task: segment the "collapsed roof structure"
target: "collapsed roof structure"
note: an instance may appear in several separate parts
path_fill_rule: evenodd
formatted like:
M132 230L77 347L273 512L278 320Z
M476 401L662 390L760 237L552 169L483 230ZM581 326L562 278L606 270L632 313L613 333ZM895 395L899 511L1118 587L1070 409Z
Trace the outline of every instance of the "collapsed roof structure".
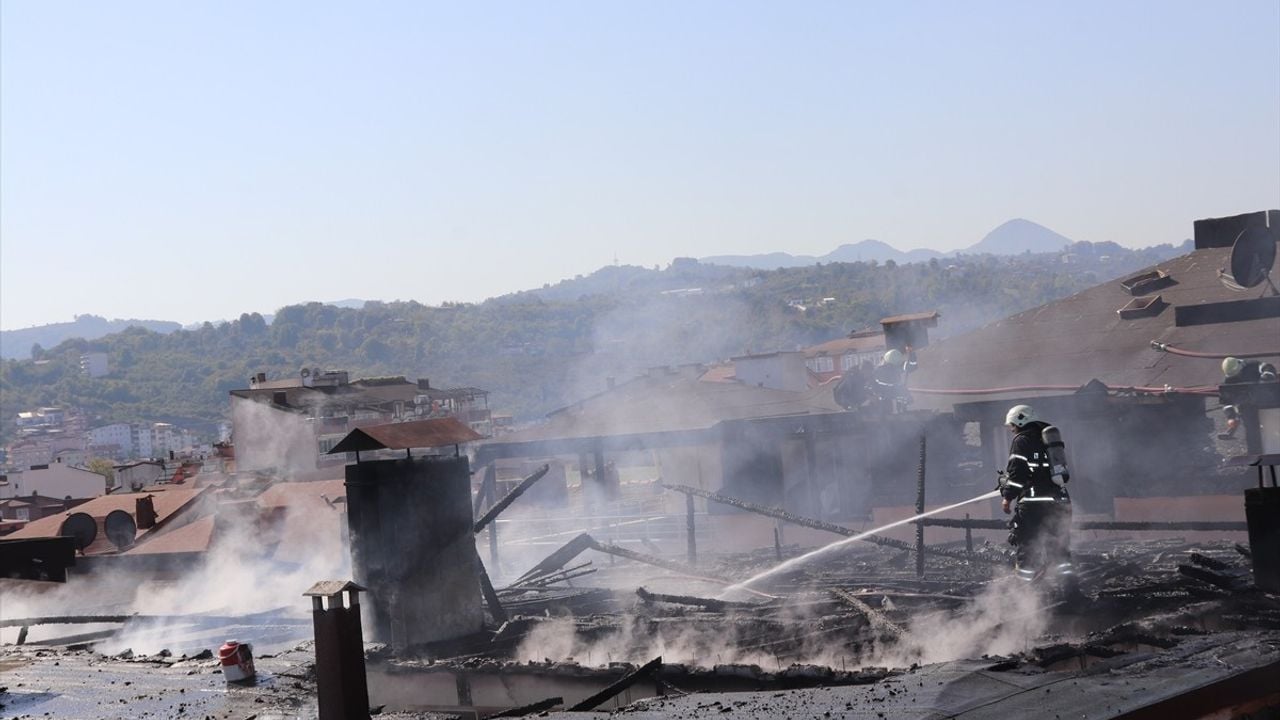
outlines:
M1224 238L1259 232L1275 244L1275 212L1197 223L1197 250L1168 263L954 338L928 342L936 312L886 318L885 346L918 349L919 369L907 382L915 404L905 412L870 403L841 409L828 385L792 391L768 384L804 362L801 352L747 357L753 371L709 377L700 366L661 368L552 414L543 425L475 447L475 471L456 445L475 439L454 426L357 427L333 443L332 453L361 452L361 461L321 493L307 493L318 509L351 519L353 578L370 592L366 628L387 645L365 646L368 698L405 715L515 716L548 712L566 719L605 709L652 717L902 716L979 718L1084 712L1094 717L1240 716L1280 706L1280 603L1257 568L1280 557L1280 510L1256 523L1266 531L1245 545L1239 492L1252 476L1222 466L1206 400L1231 394L1217 369L1223 352L1274 360L1280 319L1264 289L1240 293L1229 285L1249 286ZM1002 411L1020 400L1033 402L1067 433L1079 503L1075 552L1080 594L1010 581L1002 548L1005 524L983 498L1007 445ZM316 642L268 659L274 674L249 690L257 711L300 707L334 678L333 645L316 600ZM135 678L112 661L53 638L51 660L23 654L22 681L44 676L57 693L11 693L3 699L27 713L118 699L109 690L80 688L61 665ZM576 492L557 495L560 504L521 512L520 494L550 474L542 467L501 497L493 464L500 459L557 457L578 465ZM194 628L149 657L172 700L185 672L207 686L213 667L194 657L173 659L227 626L189 617L163 619ZM139 542L136 548L199 545L203 527L195 521ZM244 696L230 689L224 696L205 692L182 711L242 711ZM1237 447L1265 454L1270 435L1257 406ZM610 464L649 461L660 476L622 483ZM1133 501L1150 501L1156 522L1125 520ZM253 501L261 509L288 502L279 483ZM410 448L452 445L452 455L414 458ZM481 533L491 542L487 568L474 544ZM643 513L627 511L639 494L651 501ZM336 580L315 586L327 592L355 587ZM611 481L618 496L589 491ZM336 643L349 654L355 643L346 635ZM126 627L157 618L122 618ZM773 534L761 543L759 519Z

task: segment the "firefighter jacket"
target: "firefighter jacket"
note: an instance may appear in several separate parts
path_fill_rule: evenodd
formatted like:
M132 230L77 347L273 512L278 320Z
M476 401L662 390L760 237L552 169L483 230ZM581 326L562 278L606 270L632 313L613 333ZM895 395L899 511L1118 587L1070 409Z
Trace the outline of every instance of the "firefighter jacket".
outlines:
M1048 424L1038 421L1029 423L1018 431L1012 441L1001 494L1004 499L1010 501L1034 502L1064 500L1066 496L1065 490L1053 481L1051 466L1046 446L1042 438L1042 431Z

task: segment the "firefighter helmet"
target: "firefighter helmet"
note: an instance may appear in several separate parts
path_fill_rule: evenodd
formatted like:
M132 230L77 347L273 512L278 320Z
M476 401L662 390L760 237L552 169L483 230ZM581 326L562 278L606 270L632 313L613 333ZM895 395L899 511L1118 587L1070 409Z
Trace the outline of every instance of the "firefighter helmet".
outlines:
M904 356L902 352L895 348L887 351L882 358L885 365L899 366L903 364L904 360Z
M1228 378L1236 376L1243 370L1245 365L1244 361L1238 358L1227 356L1222 362L1222 371L1224 376Z
M1034 410L1029 405L1016 405L1009 410L1006 416L1006 425L1010 425L1018 428L1022 428L1027 424L1037 420Z

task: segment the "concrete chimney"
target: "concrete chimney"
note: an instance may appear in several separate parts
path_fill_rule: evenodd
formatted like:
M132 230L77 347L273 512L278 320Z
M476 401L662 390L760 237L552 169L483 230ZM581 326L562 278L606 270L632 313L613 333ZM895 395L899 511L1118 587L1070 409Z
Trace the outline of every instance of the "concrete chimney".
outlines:
M347 513L353 569L356 582L368 589L371 639L389 644L396 651L468 635L482 630L484 620L480 584L480 563L473 536L469 462L463 457L423 457L361 462L346 467Z

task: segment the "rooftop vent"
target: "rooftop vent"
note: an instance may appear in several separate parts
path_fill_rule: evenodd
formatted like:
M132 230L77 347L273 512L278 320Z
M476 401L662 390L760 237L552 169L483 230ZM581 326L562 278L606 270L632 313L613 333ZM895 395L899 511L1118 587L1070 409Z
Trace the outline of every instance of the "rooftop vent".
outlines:
M1176 283L1172 276L1162 270L1156 270L1134 276L1121 281L1121 286L1131 295L1136 297L1148 295L1157 290L1162 289Z
M1157 316L1167 305L1159 294L1145 297L1136 297L1116 312L1123 319L1136 319L1134 318Z

